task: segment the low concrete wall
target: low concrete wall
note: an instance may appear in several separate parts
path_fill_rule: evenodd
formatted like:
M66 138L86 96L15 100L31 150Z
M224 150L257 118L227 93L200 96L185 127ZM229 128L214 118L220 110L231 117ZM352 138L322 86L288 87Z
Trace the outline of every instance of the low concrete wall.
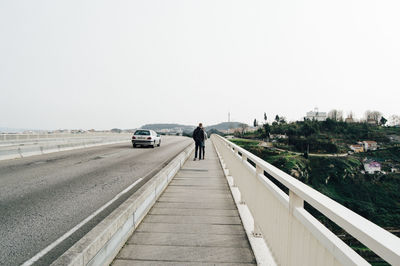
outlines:
M193 151L194 147L190 145L150 180L108 216L53 263L51 265L106 265L110 264L119 251L134 231L176 174Z
M0 160L4 160L22 158L31 156L57 152L77 149L118 143L129 142L131 134L114 134L116 135L99 136L95 136L84 138L74 138L54 139L50 139L38 140L36 143L31 141L31 143L3 143L0 147Z

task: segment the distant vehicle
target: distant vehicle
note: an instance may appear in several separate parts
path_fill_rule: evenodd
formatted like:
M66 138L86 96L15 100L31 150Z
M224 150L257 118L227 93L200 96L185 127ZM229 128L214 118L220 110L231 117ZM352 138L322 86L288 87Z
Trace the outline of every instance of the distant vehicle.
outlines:
M152 130L142 129L140 129L135 131L132 137L132 142L133 148L134 148L140 145L141 146L149 146L154 147L158 146L158 148L161 144L161 138L159 134Z

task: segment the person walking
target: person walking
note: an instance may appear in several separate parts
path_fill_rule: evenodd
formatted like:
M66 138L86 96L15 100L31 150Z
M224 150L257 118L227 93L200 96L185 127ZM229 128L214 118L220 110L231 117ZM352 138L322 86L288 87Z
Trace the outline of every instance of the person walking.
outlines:
M203 159L204 161L205 157L205 143L208 138L208 136L204 128L205 127L202 127L204 134L204 140L202 144L203 144L200 149L202 151Z
M197 160L197 155L199 152L199 160L201 160L203 154L203 158L204 160L205 148L205 141L206 135L203 129L202 124L203 123L199 123L198 127L193 131L193 138L195 142L195 154L194 161Z

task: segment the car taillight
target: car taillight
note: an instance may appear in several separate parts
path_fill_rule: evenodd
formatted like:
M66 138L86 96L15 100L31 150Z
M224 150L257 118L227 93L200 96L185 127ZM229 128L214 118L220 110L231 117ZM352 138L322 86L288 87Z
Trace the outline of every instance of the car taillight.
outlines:
M132 139L136 139L136 137L134 136L132 136Z
M148 141L149 140L153 139L151 137L147 137Z

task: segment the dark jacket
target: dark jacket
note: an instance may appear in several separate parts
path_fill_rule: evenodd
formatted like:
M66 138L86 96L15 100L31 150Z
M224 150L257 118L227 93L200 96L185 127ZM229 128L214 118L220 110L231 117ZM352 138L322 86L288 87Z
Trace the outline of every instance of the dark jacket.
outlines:
M193 134L193 138L196 143L203 143L205 140L205 134L203 129L199 127L198 127L194 130Z

